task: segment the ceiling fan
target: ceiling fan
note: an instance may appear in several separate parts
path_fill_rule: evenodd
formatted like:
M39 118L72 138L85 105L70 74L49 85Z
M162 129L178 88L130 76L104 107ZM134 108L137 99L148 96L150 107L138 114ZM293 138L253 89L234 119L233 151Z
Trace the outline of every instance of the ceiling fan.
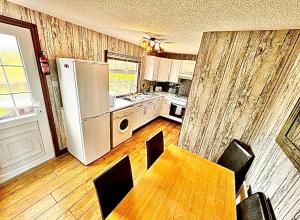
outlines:
M156 52L157 53L163 53L164 51L162 47L161 48L162 44L172 43L174 42L168 41L167 42L167 38L166 40L163 35L156 34L149 32L142 32L149 36L141 38L139 45L140 45L141 48L145 49L147 52L148 53Z
M142 32L146 35L148 36L145 38L151 39L149 38L154 38L161 43L166 44L173 43L172 41L168 41L167 36L166 36L162 34L158 34L151 32Z

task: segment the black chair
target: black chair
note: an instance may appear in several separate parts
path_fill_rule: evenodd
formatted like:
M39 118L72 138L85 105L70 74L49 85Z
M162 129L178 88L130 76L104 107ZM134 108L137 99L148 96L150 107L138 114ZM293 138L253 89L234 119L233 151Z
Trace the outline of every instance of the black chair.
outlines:
M235 185L236 191L237 193L239 189L242 184L249 169L255 157L250 147L247 145L237 140L233 140L229 145L222 155L219 159L217 163L218 164L227 168L235 172Z
M276 219L270 202L268 201L263 193L259 192L255 193L244 200L237 205L237 219L240 220L274 220Z
M163 152L164 151L164 147L163 132L161 131L159 132L150 138L146 141L147 155L147 168L148 170L151 166L156 160Z
M128 155L126 155L111 167L105 171L99 176L94 180L94 184L98 197L99 204L101 209L103 218L106 218L111 212L126 195L130 190L133 186L133 182L132 173L130 162Z

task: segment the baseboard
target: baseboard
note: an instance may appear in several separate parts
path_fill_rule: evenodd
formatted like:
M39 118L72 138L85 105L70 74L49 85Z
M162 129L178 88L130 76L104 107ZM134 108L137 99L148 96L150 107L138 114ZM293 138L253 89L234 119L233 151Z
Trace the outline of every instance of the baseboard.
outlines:
M62 149L61 149L56 153L56 157L57 157L68 152L68 148L66 147Z

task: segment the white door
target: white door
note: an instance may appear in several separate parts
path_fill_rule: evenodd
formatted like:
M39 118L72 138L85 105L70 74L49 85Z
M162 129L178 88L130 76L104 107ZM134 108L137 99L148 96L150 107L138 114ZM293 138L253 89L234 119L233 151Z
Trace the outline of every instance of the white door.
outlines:
M144 121L144 107L141 103L141 105L134 106L134 110L132 119L133 123L133 129L136 129L143 125Z
M96 117L106 113L109 111L109 87L108 68L108 64L103 64L90 62L76 62L75 64L78 90L79 96L80 109L82 120L89 118Z
M185 73L193 75L196 63L196 61L188 60L182 60L182 62L180 68L180 73Z
M170 59L165 58L161 58L159 68L159 72L157 81L167 81L169 80L169 76L171 69L172 64L172 60Z
M156 99L154 101L154 106L155 104L154 109L154 117L156 117L160 115L161 109L161 98Z
M168 100L164 99L163 99L162 103L161 114L163 116L168 117L169 115L170 108L170 104Z
M147 80L152 81L156 81L158 76L160 62L160 58L155 56L151 56L147 55L145 59L145 68L144 79Z
M88 164L96 160L102 156L110 151L110 115L111 114L107 113L101 116L85 120L82 123L83 136L85 153L85 159L83 162L84 164Z
M144 120L146 122L148 122L153 119L154 111L154 103L151 101L147 103L145 107L145 111Z
M161 58L154 56L154 60L153 64L154 62L153 73L153 79L155 82L158 78L159 70L160 62Z
M181 61L182 60L172 60L172 65L169 77L169 82L178 83L178 76L180 71Z
M54 157L54 150L42 92L31 36L29 29L14 26L0 23L0 182L7 180L53 157Z

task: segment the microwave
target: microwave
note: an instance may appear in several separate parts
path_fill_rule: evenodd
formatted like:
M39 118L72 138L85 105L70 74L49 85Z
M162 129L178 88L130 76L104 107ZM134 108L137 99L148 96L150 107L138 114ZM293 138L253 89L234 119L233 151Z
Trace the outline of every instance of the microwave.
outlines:
M170 108L169 115L172 116L183 119L186 109L186 107L175 103L171 103Z

